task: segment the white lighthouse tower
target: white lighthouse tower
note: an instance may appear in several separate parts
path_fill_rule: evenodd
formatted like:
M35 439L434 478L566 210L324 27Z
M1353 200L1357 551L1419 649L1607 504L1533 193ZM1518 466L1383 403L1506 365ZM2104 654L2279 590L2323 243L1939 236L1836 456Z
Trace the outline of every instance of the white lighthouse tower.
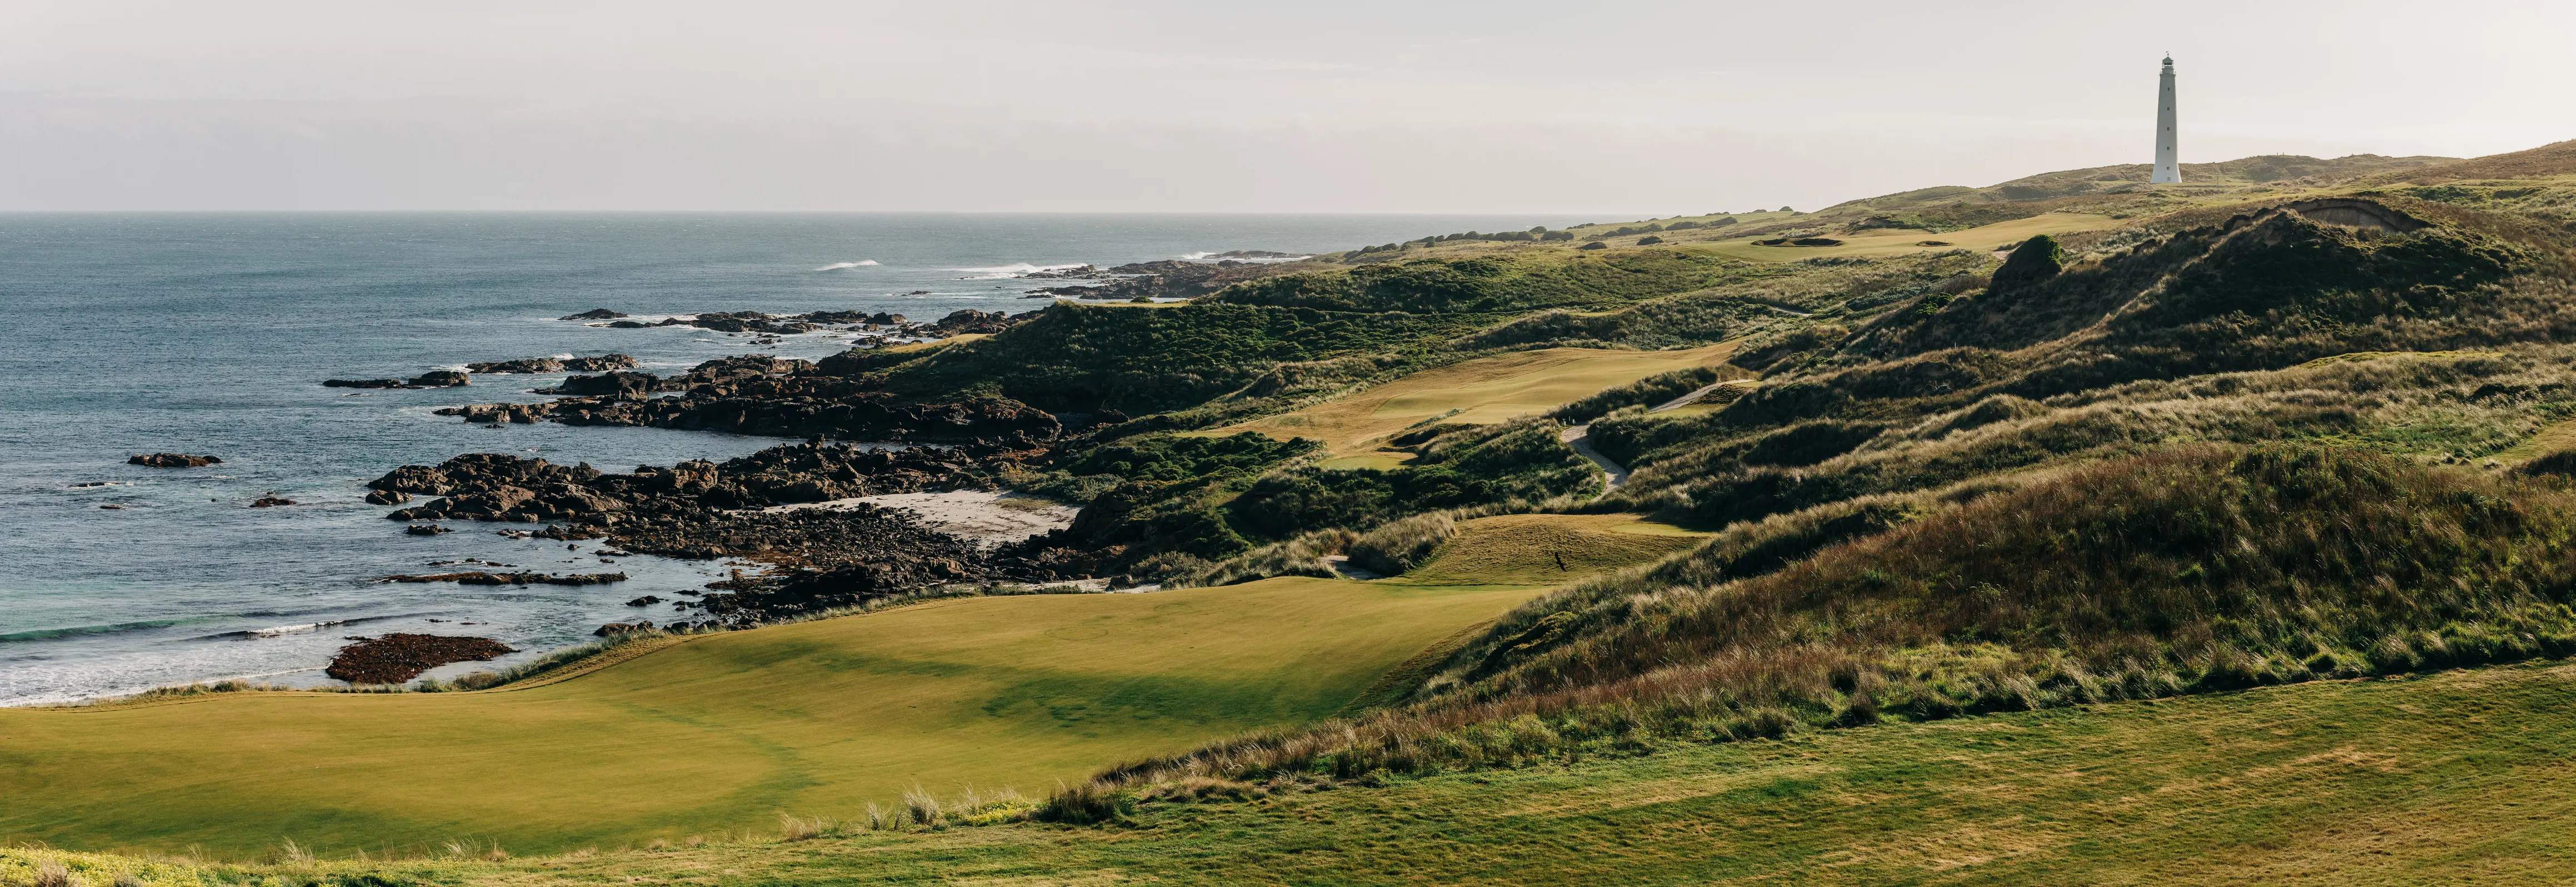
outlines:
M2182 181L2179 169L2176 127L2175 73L2172 59L2168 56L2164 59L2160 78L2159 103L2155 157L2151 183L2178 183Z

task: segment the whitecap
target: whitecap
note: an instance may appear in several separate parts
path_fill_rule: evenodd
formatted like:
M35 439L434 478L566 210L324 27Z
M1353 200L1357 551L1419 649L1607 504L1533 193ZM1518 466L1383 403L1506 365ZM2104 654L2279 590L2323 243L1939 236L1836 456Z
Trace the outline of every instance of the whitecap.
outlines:
M956 278L962 280L981 280L1018 278L1034 272L1061 270L1082 267L1083 263L1070 263L1043 265L1021 262L1000 266L955 268L951 270L979 275L972 277Z
M345 622L336 620L247 630L243 634L255 637L269 637L313 631L325 627L345 624Z
M861 260L853 262L838 262L814 269L816 272L841 270L860 267L877 266L878 262L874 260Z

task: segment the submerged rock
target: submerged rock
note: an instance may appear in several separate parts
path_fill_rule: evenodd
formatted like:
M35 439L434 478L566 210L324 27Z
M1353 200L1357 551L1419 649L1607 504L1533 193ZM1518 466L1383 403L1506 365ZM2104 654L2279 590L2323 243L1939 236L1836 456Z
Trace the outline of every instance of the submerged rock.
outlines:
M201 467L223 463L223 459L210 455L194 455L174 453L156 453L129 456L128 464L162 468Z

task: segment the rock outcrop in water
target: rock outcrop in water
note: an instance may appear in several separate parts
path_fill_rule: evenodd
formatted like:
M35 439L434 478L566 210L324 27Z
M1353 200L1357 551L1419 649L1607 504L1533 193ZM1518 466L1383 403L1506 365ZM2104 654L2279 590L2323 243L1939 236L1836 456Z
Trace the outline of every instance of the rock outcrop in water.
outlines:
M194 455L175 453L154 453L129 456L128 464L162 468L202 467L222 463L223 459L210 455Z
M718 431L754 435L876 441L1009 444L1024 449L1058 437L1064 428L1053 415L1011 399L995 397L932 403L909 402L856 380L828 373L810 362L756 354L708 361L682 375L664 378L648 373L611 373L599 376L576 376L545 392L569 397L549 403L492 403L439 409L437 414L459 416L473 424L526 423L549 420L572 425L623 425ZM992 314L966 311L979 317L959 320L961 325L992 322ZM648 398L648 394L676 391L684 396Z
M354 684L367 685L404 683L433 668L458 662L490 660L517 650L489 638L437 636L421 634L393 633L378 637L362 639L341 649L324 671L327 676Z
M637 366L636 359L623 353L586 357L560 358L547 357L467 364L467 371L477 374L534 374L564 372L598 372L627 369Z
M538 584L576 586L603 584L626 581L628 577L623 573L565 574L549 574L534 572L497 573L474 571L441 574L395 575L383 577L380 581L391 583L418 583L451 582L463 585L523 585Z
M560 320L592 320L625 318L631 315L604 308L596 308L586 311L561 317Z
M408 380L388 378L368 379L331 379L320 383L325 387L372 389L416 389L463 386L470 383L469 373L448 370L436 370Z

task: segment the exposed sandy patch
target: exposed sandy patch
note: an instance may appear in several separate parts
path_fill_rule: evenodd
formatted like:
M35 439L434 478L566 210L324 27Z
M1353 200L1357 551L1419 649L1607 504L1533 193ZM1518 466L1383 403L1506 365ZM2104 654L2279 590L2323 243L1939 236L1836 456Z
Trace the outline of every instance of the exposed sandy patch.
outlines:
M849 508L861 503L904 512L927 526L990 547L1022 540L1070 525L1079 508L1024 494L977 491L955 491L931 493L900 493L780 506L769 510L809 508Z

